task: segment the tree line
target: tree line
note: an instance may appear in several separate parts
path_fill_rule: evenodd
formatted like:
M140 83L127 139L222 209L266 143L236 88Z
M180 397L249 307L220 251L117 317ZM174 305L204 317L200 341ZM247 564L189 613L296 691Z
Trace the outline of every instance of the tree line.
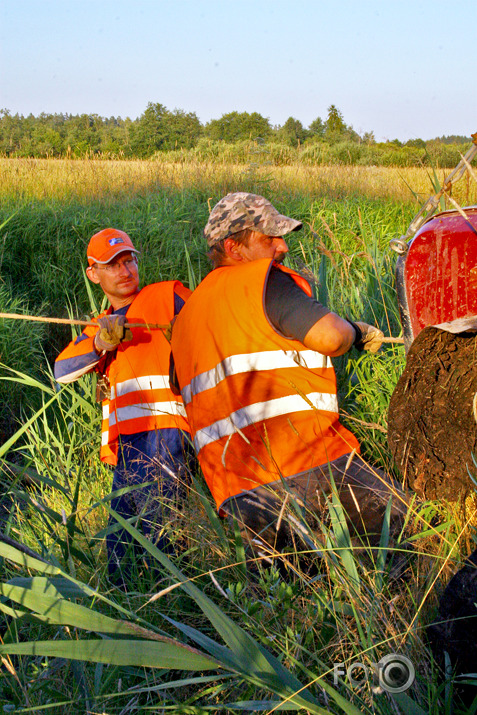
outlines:
M299 119L290 116L283 125L272 126L269 119L256 112L229 112L202 125L196 114L179 109L169 110L162 104L149 102L143 114L137 119L115 117L105 118L95 114L83 114L79 115L42 113L38 116L13 114L7 109L0 110L0 155L7 157L63 157L80 158L94 155L115 158L150 158L161 152L195 152L200 158L211 153L211 147L223 145L239 145L244 142L253 142L274 148L273 156L292 156L287 150L303 152L317 163L328 161L335 163L422 163L428 145L436 152L436 144L445 158L440 165L453 165L455 152L446 152L445 147L467 145L472 140L468 137L458 136L442 137L426 142L422 139L416 139L403 143L396 139L382 143L377 143L372 131L359 134L345 122L341 111L332 103L325 119L318 117L306 128ZM277 146L282 148L282 153L276 151Z

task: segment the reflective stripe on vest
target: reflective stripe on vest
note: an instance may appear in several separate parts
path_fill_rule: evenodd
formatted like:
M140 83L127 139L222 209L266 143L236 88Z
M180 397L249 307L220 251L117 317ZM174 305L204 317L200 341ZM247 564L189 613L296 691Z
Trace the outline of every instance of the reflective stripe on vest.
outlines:
M166 402L145 403L117 408L109 414L109 428L113 427L119 422L147 417L166 415L185 416L185 410L183 405L177 402L165 401Z
M190 403L192 398L204 391L216 387L222 381L230 376L253 371L266 371L275 369L294 368L298 365L311 369L329 367L330 363L326 356L311 350L293 351L274 350L244 354L234 355L224 359L213 368L193 378L190 384L185 386L182 390L182 397L186 405Z
M139 399L143 399L143 393L149 391L165 391L170 394L169 375L147 375L133 378L123 381L111 386L111 397L108 411L104 419L108 419L109 428L114 427L117 423L135 419L148 418L156 416L171 415L185 417L185 409L182 403L175 400L143 401L120 406L116 402L127 395L134 399L136 393Z
M109 443L109 404L103 402L102 409L102 424L101 445L104 446Z
M137 391L141 391L161 389L165 389L169 390L169 375L148 375L129 379L111 386L111 399L123 396L126 394Z
M296 395L287 396L249 405L234 412L224 419L218 421L198 431L194 438L194 446L197 453L205 446L214 442L225 436L231 435L257 422L284 415L309 410L323 410L338 413L338 405L336 395L316 392L304 396Z

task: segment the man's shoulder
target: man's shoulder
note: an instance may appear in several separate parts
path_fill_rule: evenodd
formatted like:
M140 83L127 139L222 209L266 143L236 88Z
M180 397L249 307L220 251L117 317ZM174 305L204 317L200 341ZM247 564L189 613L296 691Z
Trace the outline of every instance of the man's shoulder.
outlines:
M175 281L162 281L160 282L152 283L142 287L135 297L133 303L141 303L146 300L152 300L154 296L156 299L172 297L174 293L174 288L177 282Z
M139 291L138 295L144 294L148 292L159 292L166 291L170 290L173 285L174 285L175 281L161 281L159 282L152 283L145 286Z
M274 264L273 260L268 258L255 259L255 260L233 265L220 266L207 275L204 281L210 276L217 275L217 277L221 275L227 277L232 275L237 277L254 274L259 275L266 275Z
M143 294L149 292L167 292L174 291L178 288L189 290L180 280L169 280L167 281L162 281L149 284L145 286L139 291L138 295Z

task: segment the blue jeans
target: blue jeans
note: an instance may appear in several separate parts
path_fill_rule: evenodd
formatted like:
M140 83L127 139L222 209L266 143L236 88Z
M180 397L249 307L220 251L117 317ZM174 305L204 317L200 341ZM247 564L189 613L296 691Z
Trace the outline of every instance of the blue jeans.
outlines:
M162 530L164 524L176 518L178 502L185 496L184 484L188 473L187 466L193 469L193 451L187 434L177 429L169 428L121 436L118 460L113 477L112 491L137 485L137 487L125 494L114 497L111 502L111 508L125 519L140 517L134 524L137 528L163 551L170 554L173 550L170 540ZM150 560L146 552L124 528L107 534L108 566L110 576L119 581L131 576L133 564L139 568L144 561L150 566ZM108 525L113 526L118 523L111 514ZM146 482L152 482L149 486L141 486Z

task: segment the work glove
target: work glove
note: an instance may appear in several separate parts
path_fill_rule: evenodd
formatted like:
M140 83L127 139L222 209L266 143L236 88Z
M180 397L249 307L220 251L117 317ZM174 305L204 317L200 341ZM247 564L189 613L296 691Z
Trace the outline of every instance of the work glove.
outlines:
M368 351L375 354L381 347L383 342L384 334L380 329L372 325L367 324L363 322L353 322L349 321L355 329L356 333L356 337L354 343L354 347L360 351Z
M117 315L113 314L104 316L97 320L99 329L94 339L94 346L98 352L115 350L121 341L125 340L130 340L132 337L132 333L129 329L125 329L124 326L127 318L123 315Z

